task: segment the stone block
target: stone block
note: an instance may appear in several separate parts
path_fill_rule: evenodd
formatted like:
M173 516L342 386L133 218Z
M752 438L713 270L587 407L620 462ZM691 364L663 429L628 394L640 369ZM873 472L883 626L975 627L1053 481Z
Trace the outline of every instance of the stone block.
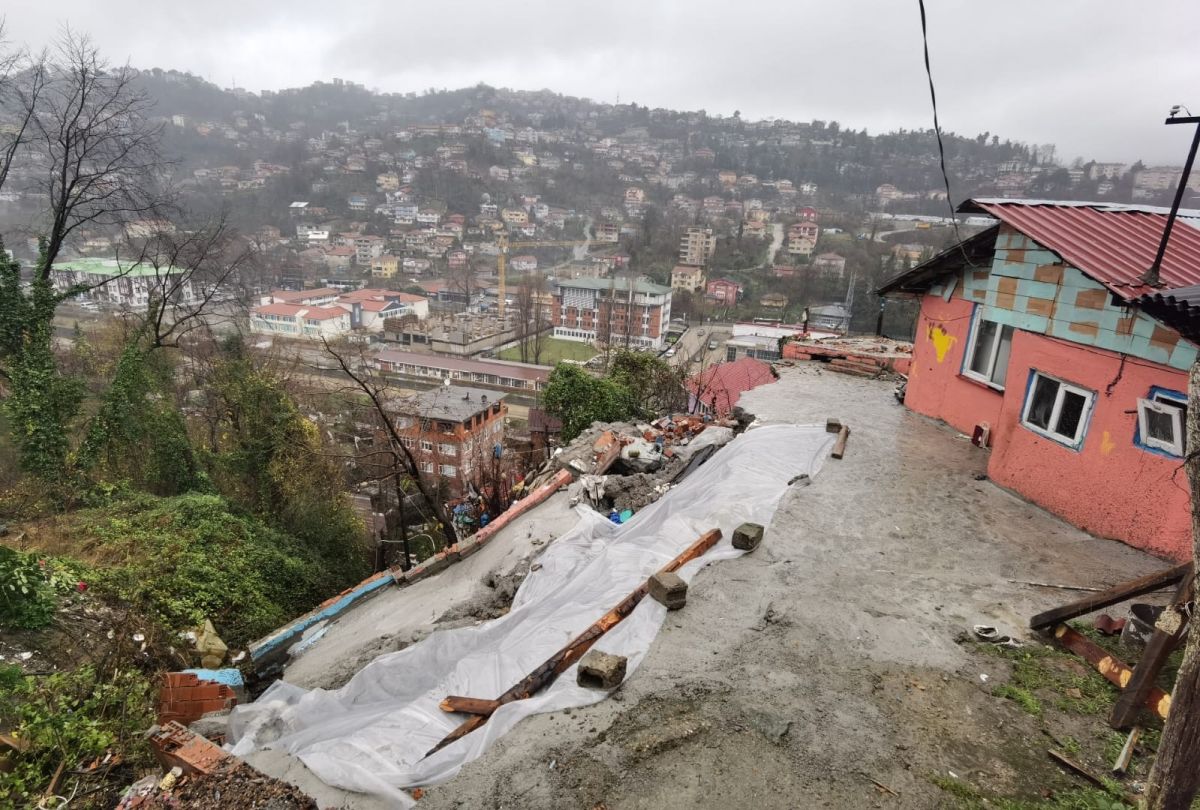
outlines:
M612 689L621 684L625 677L627 668L627 657L604 653L598 650L592 649L583 656L578 665L577 683L586 688Z
M648 584L648 592L650 596L670 610L676 610L685 606L688 586L675 572L658 572L650 578Z
M742 523L734 532L732 538L732 543L735 549L748 551L752 551L758 547L762 541L764 529L761 525L753 523Z

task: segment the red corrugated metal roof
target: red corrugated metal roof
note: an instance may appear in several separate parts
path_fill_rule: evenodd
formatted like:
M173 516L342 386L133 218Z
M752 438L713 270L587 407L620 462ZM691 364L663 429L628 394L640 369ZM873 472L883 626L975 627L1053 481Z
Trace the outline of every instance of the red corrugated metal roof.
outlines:
M974 200L973 205L1023 233L1126 300L1131 300L1156 289L1142 284L1141 277L1151 265L1158 249L1167 218L1164 214L1134 208L1043 203L1032 204L1020 201ZM1186 220L1177 218L1161 265L1160 276L1166 288L1176 288L1200 283L1200 231Z
M688 387L692 394L700 398L705 406L712 406L715 399L715 411L718 416L723 416L729 413L737 403L743 393L764 384L775 382L776 377L770 364L752 357L744 357L732 362L723 363L710 368L688 381Z

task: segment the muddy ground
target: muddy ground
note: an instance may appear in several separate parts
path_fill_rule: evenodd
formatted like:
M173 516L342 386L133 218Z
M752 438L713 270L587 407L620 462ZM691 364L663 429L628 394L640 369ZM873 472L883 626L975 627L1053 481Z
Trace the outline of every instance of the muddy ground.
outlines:
M759 551L699 572L685 608L670 615L650 653L634 675L607 700L584 709L529 718L450 782L427 789L421 808L638 808L957 807L965 797L999 795L1036 799L1078 784L1047 761L1047 747L1067 748L1099 772L1113 740L1099 715L1105 707L1057 694L1074 682L1095 689L1089 669L1054 654L1042 663L1063 678L1026 679L1044 706L993 695L997 686L1009 683L1024 652L1002 653L963 639L971 625L984 622L1022 639L1028 615L1078 597L1077 593L1015 583L1011 579L1101 586L1156 570L1163 563L1118 543L1092 538L977 476L986 468L986 456L950 429L909 412L894 401L889 384L830 373L815 364L803 364L743 398L742 404L765 421L818 422L836 416L854 428L845 460L830 460L811 485L788 492Z

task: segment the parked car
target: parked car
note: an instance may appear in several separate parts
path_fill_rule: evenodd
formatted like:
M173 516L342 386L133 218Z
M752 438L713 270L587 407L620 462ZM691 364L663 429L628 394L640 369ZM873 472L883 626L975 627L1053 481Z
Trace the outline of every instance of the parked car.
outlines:
M717 349L718 345L717 341L709 339L707 346L710 351Z

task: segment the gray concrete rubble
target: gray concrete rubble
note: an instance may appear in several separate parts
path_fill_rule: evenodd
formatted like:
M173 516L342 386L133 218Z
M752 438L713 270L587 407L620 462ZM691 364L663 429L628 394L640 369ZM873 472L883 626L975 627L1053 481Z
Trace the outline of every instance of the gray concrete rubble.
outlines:
M649 579L647 584L648 594L655 600L670 610L678 610L686 604L688 587L686 582L674 572L658 572Z
M627 660L625 656L609 654L596 649L592 649L586 653L580 661L577 668L577 682L581 687L597 689L612 689L620 685L626 676Z

